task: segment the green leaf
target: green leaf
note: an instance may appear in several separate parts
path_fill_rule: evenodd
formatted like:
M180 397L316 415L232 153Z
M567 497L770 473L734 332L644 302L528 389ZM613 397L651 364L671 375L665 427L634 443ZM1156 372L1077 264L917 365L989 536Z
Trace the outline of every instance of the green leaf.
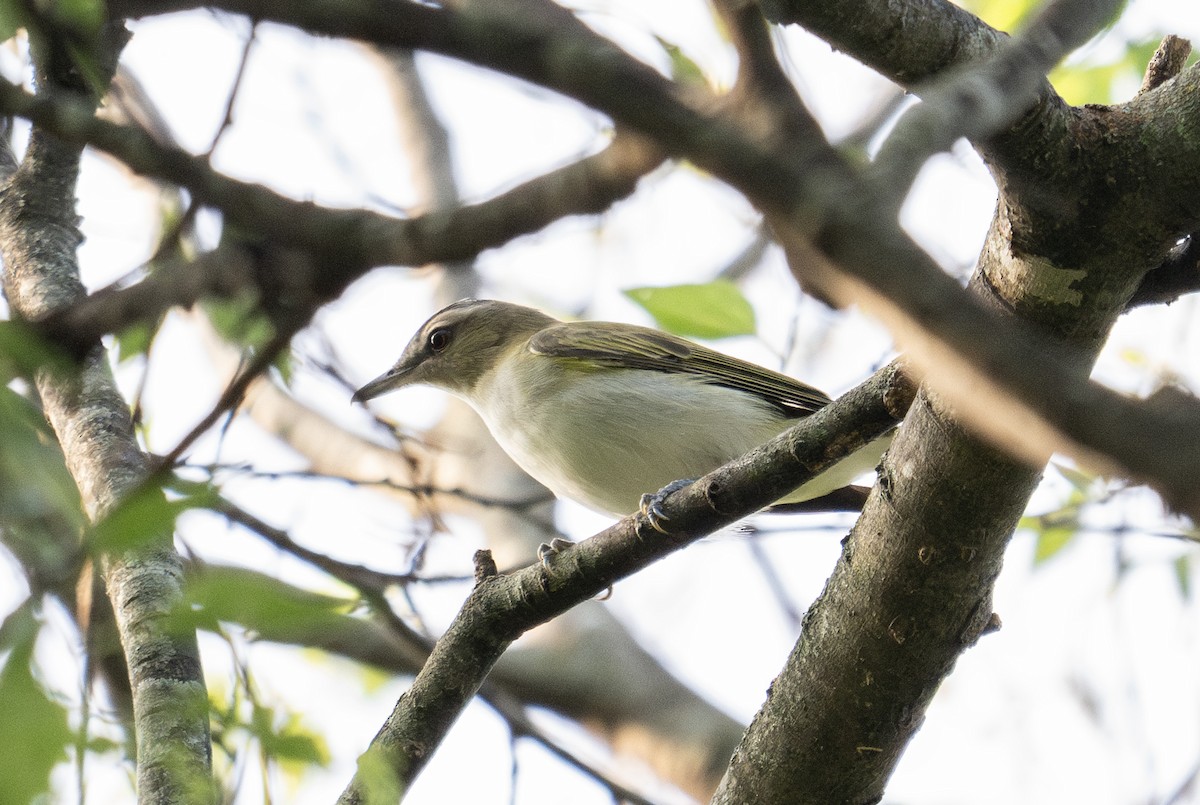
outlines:
M157 332L157 325L144 321L138 321L116 334L117 356L118 362L122 363L134 357L147 354Z
M3 375L3 382L18 376L31 378L40 370L60 371L70 366L71 362L64 352L43 338L26 323L11 320L0 322L0 371Z
M13 37L20 28L25 27L27 15L21 0L0 0L0 42L4 42Z
M1037 8L1039 4L1033 0L967 0L959 3L991 26L1005 32L1013 32L1033 10Z
M278 372L279 378L284 385L290 387L294 376L294 366L291 359L291 351L284 348L276 357L272 364L273 369Z
M255 293L248 291L229 299L209 299L202 304L217 332L227 341L256 351L267 345L274 336L276 329L269 316L264 312ZM272 364L285 384L290 384L292 377L292 368L289 350L281 350Z
M1158 43L1157 39L1153 41L1127 43L1126 50L1118 59L1101 63L1060 65L1050 73L1049 79L1059 93L1071 104L1114 102L1113 91L1122 79L1139 80ZM958 3L998 30L1016 34L1042 4L1031 0L963 0ZM1124 10L1127 2L1116 7L1100 33L1110 30Z
M404 794L404 789L397 774L379 748L371 747L358 758L356 778L360 783L359 792L366 805L381 805L398 802Z
M66 28L78 38L89 42L95 39L106 17L106 8L103 0L55 0L51 16L56 24Z
M1042 4L1036 0L961 0L957 3L970 11L993 27L1008 33L1015 33ZM1124 10L1127 3L1122 3L1114 11L1105 23L1105 30L1113 25Z
M278 718L273 708L255 705L250 721L246 726L249 732L257 738L264 752L269 756L281 761L303 765L328 765L330 758L328 747L322 737L302 726L299 718L293 714L289 716L277 727Z
M627 289L623 293L651 314L660 328L677 335L709 339L754 334L756 327L753 309L735 284L721 279L705 284L690 284L660 287L643 287Z
M669 58L671 66L671 76L678 83L689 86L708 86L708 80L697 63L692 59L676 44L659 36L655 35L657 41Z
M1078 531L1076 524L1064 525L1046 528L1039 532L1035 546L1034 565L1040 565L1054 556L1064 549L1075 536Z
M202 304L213 326L221 336L232 343L254 348L263 346L273 337L275 330L269 318L260 311L257 294L246 292L227 299L209 299Z
M1080 493L1087 493L1090 488L1098 477L1096 474L1063 465L1058 463L1054 463L1055 470L1066 480L1070 483L1074 490Z
M5 757L3 783L0 787L0 803L29 803L49 791L51 772L55 765L67 759L66 746L74 741L64 708L54 702L34 676L31 663L39 625L34 615L32 602L28 601L7 618L2 629L7 647L11 649L0 673L0 755Z
M122 743L105 737L97 736L93 736L88 739L86 746L87 752L98 754L104 754L114 752L124 752L126 746Z
M189 577L186 596L189 609L179 615L186 621L181 627L192 625L214 630L219 622L239 623L252 632L262 632L274 639L284 639L289 635L310 634L315 630L335 630L342 627L344 618L358 605L355 599L317 594L261 575L253 571L230 567L212 566Z
M1192 563L1192 554L1183 554L1176 558L1173 563L1173 569L1178 589L1183 599L1188 600L1191 598L1192 590L1191 575Z
M62 550L68 546L46 543L48 535L63 536L63 532L69 532L74 543L85 524L78 488L66 468L62 454L42 414L26 399L4 386L0 386L0 483L0 517L11 530L8 537L24 538L29 530L42 544L37 551Z
M1062 97L1073 105L1088 103L1112 103L1122 99L1115 97L1116 91L1122 84L1138 86L1147 65L1158 47L1159 39L1127 43L1125 50L1118 59L1109 62L1061 65L1048 74L1050 81Z
M158 486L141 486L119 502L93 527L91 535L91 548L94 553L117 552L133 550L156 540L166 540L173 531L176 518L185 511L197 508L212 508L217 502L216 493L206 487L194 493L171 499Z

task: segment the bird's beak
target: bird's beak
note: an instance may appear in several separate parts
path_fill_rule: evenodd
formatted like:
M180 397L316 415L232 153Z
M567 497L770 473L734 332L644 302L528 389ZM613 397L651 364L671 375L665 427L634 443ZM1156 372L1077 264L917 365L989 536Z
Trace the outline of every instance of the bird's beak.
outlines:
M408 384L410 367L398 363L386 372L359 388L352 396L352 402L363 403L392 390Z

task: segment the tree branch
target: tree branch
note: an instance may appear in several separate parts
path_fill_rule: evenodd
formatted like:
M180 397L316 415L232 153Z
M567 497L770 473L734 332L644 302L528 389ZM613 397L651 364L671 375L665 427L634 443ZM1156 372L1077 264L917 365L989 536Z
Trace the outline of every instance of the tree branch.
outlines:
M409 47L423 47L513 73L593 105L676 153L685 154L741 190L762 208L790 220L799 238L819 228L818 244L834 263L817 262L803 275L841 305L855 300L880 317L911 351L918 370L942 392L974 429L1034 463L1056 448L1093 467L1150 481L1176 509L1200 514L1200 469L1200 443L1165 454L1153 444L1177 444L1178 433L1200 435L1200 410L1181 401L1156 411L1089 383L1073 367L1078 353L1060 348L983 305L950 279L898 229L888 208L879 209L850 165L818 137L772 150L727 115L697 109L681 90L581 25L563 22L561 13L533 20L523 6L508 17L479 10L486 20L422 6L399 5L395 20L377 20L365 6L316 4L281 8L250 0L224 0L222 9L260 15L310 30ZM1077 312L1077 330L1098 337L1132 292L1130 254L1153 255L1154 244L1165 252L1167 235L1190 231L1200 193L1187 184L1176 194L1156 188L1155 198L1171 198L1174 206L1137 240L1104 255L1094 243L1086 252L1112 270L1087 272L1099 304ZM1147 127L1176 146L1172 166L1194 155L1193 129L1200 129L1200 112L1172 115L1173 126L1159 128L1155 118L1119 133L1128 148L1136 148ZM1195 68L1138 101L1158 109L1176 102L1193 111ZM1119 188L1102 195L1108 214L1124 216ZM1148 170L1158 179L1164 169L1150 168L1144 146L1125 171ZM1026 221L1013 220L1014 247L1026 248L1020 233L1031 230ZM1029 116L1007 138L1014 141L1032 125ZM1053 181L1031 163L1022 175ZM1190 183L1194 171L1175 175L1171 184ZM1104 172L1095 173L1085 191L1106 181ZM1079 406L1087 406L1095 417L1079 417ZM1027 152L1010 155L1020 165ZM1049 126L1041 114L1035 125Z
M1186 294L1193 293L1200 290L1200 233L1194 233L1180 248L1176 250L1160 265L1146 274L1137 290L1129 301L1128 308L1152 304L1169 304Z
M500 655L521 633L604 591L618 580L732 522L766 506L889 429L902 419L915 390L894 363L765 445L668 496L662 505L672 532L663 536L649 527L644 515L631 515L589 539L556 555L549 567L538 563L510 576L488 575L480 580L411 687L400 700L359 765L359 771L338 802L364 803L373 787L388 779L400 792L407 788Z
M250 569L218 564L206 564L189 574L189 580L235 594L207 597L202 615L210 622L237 622L258 640L320 650L396 674L415 675L429 656L430 644L406 631L398 633L396 619L377 613L370 617L342 613L350 602L346 599L314 593ZM543 704L536 698L524 701L504 681L503 673L498 680L486 682L480 692L481 698L505 720L515 737L527 737L608 789L623 801L650 805L648 800L612 779L600 769L565 749L528 718L526 706ZM260 603L264 593L277 605L268 613ZM356 585L354 572L346 581ZM295 606L290 613L284 606Z
M200 254L192 259L179 258L166 262L136 284L128 287L111 286L84 297L72 305L53 310L32 323L34 330L45 339L66 349L71 356L80 357L97 345L104 334L118 333L135 323L156 320L173 307L189 308L199 300L207 298L229 299L243 292L258 293L265 283L259 275L256 256L242 244L226 243L212 251Z
M1003 133L1020 117L1040 104L1052 106L1056 96L1048 86L1044 75L1068 53L1086 42L1120 4L1119 0L1105 2L1051 2L1014 38L1000 42L967 72L949 72L943 78L925 82L921 89L923 102L906 111L884 143L871 168L876 191L891 194L898 205L928 158L950 148L959 137L980 143Z
M144 802L209 801L213 797L207 699L194 632L172 630L166 618L182 599L182 565L168 532L156 534L140 548L99 557L129 670L137 741L137 775L139 799ZM5 183L0 201L0 250L4 264L4 291L15 315L31 320L82 298L76 254L79 238L73 201L82 145L65 142L35 125L23 161ZM89 517L95 522L142 483L149 471L147 456L139 449L124 400L120 397L103 351L92 350L70 376L40 371L35 383ZM37 58L39 92L89 98L89 89L72 63L52 41ZM122 25L103 30L104 57L100 69L111 71L126 35ZM78 109L94 109L95 98L72 101Z
M927 448L911 435L893 449L902 467L977 468L971 473L933 477L898 493L892 505L914 521L905 534L938 525L942 537L924 542L900 541L888 569L937 551L960 558L938 567L927 591L954 590L969 579L974 597L958 595L953 612L971 614L953 626L947 618L913 632L900 617L911 602L902 586L886 588L891 619L870 622L858 646L884 635L911 652L925 640L942 642L927 666L943 676L962 643L946 646L945 635L973 637L989 613L988 591L1005 539L1037 473L1014 465L965 436L948 411L1036 465L1056 446L1103 466L1150 478L1176 506L1200 512L1196 405L1165 396L1149 405L1135 404L1084 380L1089 355L1146 270L1178 236L1196 229L1195 171L1175 172L1154 166L1152 150L1172 150L1179 163L1195 163L1195 70L1186 72L1123 110L1068 110L1051 97L1006 134L991 139L988 153L1001 181L1002 204L975 289L1077 346L1067 350L1014 324L949 281L895 226L892 208L870 196L856 171L817 137L790 143L786 151L730 115L696 107L688 96L590 33L560 22L528 25L523 18L478 20L437 10L397 5L413 24L401 30L374 19L369 33L354 4L340 4L336 21L327 3L286 11L306 18L299 24L423 46L527 77L593 104L673 152L687 154L778 216L799 273L841 302L860 301L884 319L907 347L940 395L917 407L912 433L935 434ZM1146 172L1131 188L1090 161L1116 142L1129 175ZM868 578L854 575L855 585L832 589L819 612L851 612ZM960 489L989 489L1003 486L996 508L971 516ZM929 690L900 684L907 697L898 697L910 717L920 714ZM983 547L955 552L946 548L978 526ZM888 519L879 504L867 519L903 532L905 523ZM876 718L909 725L892 711L877 712ZM1113 223L1148 220L1150 224L1135 231ZM961 38L967 43L986 40L977 28ZM945 492L953 506L929 506L942 498L930 491ZM1130 214L1148 208L1165 213L1161 217ZM904 9L928 9L934 4L912 3ZM222 3L238 11L254 3ZM1064 324L1067 308L1075 324Z
M907 89L915 90L921 82L944 73L951 68L979 60L989 54L1006 37L966 10L946 0L911 0L901 4L872 0L854 3L814 2L807 0L762 0L761 5L767 19L776 24L798 24L825 40L836 49L846 53Z
M201 261L206 273L197 277L194 266L166 275L143 288L136 287L108 292L77 314L59 310L47 331L77 351L99 332L118 330L136 321L155 318L171 305L188 304L204 294L225 295L241 291L252 278L265 298L274 298L281 287L313 297L313 302L328 301L369 269L381 265L418 265L466 258L570 215L599 212L632 192L639 178L662 162L663 155L643 138L619 132L606 149L522 184L483 203L439 210L405 221L362 210L335 210L289 199L258 185L236 181L213 171L206 161L164 144L143 131L96 118L87 105L66 96L36 97L0 80L0 108L27 117L69 142L92 145L117 157L135 171L190 188L200 202L217 206L232 220L278 245L309 251L321 268L298 279L283 266L256 265L252 273L236 260L232 266L213 258ZM99 317L78 335L59 331L59 325L80 325L89 316Z
M1155 89L1182 72L1192 48L1191 43L1177 36L1169 35L1164 37L1146 69L1141 86L1138 91L1139 96Z

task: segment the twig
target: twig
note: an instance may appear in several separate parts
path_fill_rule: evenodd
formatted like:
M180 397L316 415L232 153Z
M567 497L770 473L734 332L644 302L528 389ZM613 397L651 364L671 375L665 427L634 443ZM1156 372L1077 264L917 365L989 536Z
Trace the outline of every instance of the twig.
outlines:
M1167 81L1177 76L1183 69L1192 49L1191 42L1175 35L1167 35L1163 39L1147 66L1142 83L1136 95L1142 95L1155 89Z
M211 410L168 453L162 456L158 464L160 473L173 467L190 446L222 416L236 407L243 398L250 383L269 368L279 353L287 347L292 337L301 328L299 322L277 324L278 328L272 339L257 352L252 359L231 382Z

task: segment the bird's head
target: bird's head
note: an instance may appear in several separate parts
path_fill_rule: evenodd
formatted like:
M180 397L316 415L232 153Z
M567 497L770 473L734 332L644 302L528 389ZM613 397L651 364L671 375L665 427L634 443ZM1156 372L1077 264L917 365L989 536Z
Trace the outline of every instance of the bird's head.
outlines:
M467 299L447 306L427 320L412 338L393 367L355 392L352 399L357 402L364 402L401 387L417 384L432 385L469 398L482 377L534 333L554 323L554 319L531 308L499 301Z

